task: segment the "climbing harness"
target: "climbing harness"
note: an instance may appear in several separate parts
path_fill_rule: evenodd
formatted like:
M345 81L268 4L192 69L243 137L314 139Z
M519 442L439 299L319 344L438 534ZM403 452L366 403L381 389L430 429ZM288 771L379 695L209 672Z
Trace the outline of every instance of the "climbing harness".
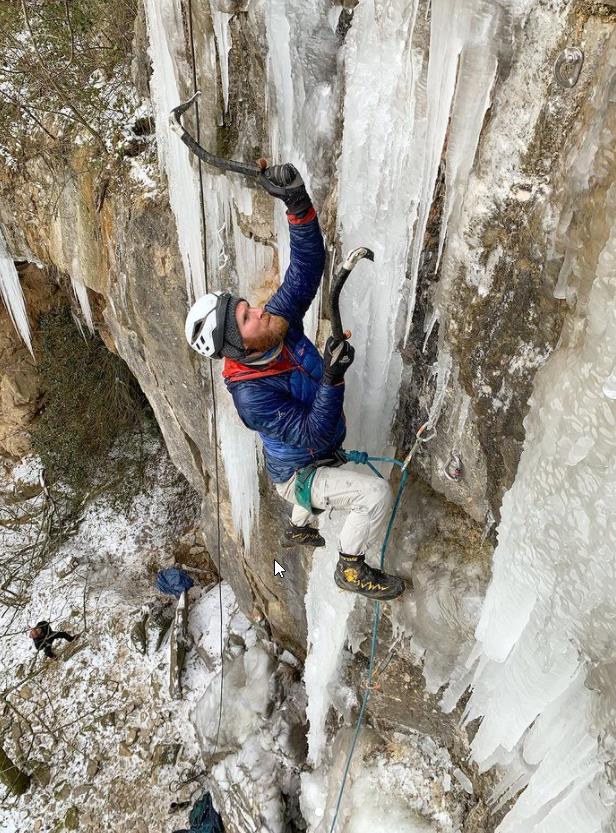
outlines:
M296 472L295 479L294 493L296 502L303 508L313 514L317 514L323 511L318 509L313 508L311 500L311 492L312 486L317 470L317 466L313 465L309 465Z

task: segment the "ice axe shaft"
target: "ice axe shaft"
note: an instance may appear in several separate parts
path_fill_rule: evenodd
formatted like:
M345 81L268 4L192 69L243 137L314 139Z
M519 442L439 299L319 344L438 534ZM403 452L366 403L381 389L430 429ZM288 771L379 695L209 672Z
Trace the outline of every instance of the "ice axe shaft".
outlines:
M185 128L181 120L183 114L194 104L201 93L197 91L191 98L175 107L171 112L169 119L171 128L180 138L193 154L206 163L222 170L235 172L249 177L256 178L262 173L262 169L255 164L245 163L232 160L226 160L211 153L201 146L197 141Z
M355 266L361 259L367 259L374 262L374 252L366 247L359 247L349 252L342 264L336 270L332 284L330 296L330 317L332 329L332 336L338 342L344 341L344 333L340 317L339 300L341 291L348 277Z

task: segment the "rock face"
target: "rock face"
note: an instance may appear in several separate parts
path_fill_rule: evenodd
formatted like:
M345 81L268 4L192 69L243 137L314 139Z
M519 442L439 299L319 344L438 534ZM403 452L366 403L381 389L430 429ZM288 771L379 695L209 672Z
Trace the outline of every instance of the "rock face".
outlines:
M0 454L15 458L22 458L30 449L28 430L32 418L39 407L41 394L37 378L36 359L31 356L16 332L4 306L0 310ZM36 334L36 324L39 315L49 310L58 299L59 293L44 271L32 264L22 263L19 267L20 279L24 294L31 330ZM34 348L36 357L36 338L35 334Z

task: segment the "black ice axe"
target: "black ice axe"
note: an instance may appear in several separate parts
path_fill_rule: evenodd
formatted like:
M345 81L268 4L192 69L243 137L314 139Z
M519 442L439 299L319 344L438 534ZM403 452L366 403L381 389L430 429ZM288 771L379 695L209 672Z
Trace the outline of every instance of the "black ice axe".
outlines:
M196 101L201 92L197 91L191 98L175 107L171 112L169 119L171 127L189 149L193 153L204 162L225 171L230 171L242 174L248 177L256 178L263 173L262 168L255 164L240 162L219 157L211 153L201 146L197 140L186 130L181 120L182 116Z
M330 294L330 315L333 339L340 343L344 340L344 333L340 317L339 302L340 294L347 279L353 269L359 261L364 258L374 262L374 255L373 251L366 247L359 247L350 251L345 259L335 272Z

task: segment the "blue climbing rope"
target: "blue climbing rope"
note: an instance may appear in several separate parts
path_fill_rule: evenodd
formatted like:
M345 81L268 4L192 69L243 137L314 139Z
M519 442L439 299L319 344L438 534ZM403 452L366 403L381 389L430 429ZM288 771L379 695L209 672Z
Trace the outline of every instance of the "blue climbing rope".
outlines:
M368 455L366 452L354 450L342 452L347 462L368 465L380 478L384 477L372 463L377 462L393 464L401 468L401 477L393 507L390 516L380 553L380 569L384 567L385 555L403 492L409 477L408 467L417 446L422 440L421 435L426 427L426 424L418 430L415 443L404 462L394 458ZM330 829L330 833L334 833L344 791L354 752L366 711L370 695L373 670L378 644L378 630L381 614L381 603L376 600L367 676L367 681L361 706L344 770L333 819Z

